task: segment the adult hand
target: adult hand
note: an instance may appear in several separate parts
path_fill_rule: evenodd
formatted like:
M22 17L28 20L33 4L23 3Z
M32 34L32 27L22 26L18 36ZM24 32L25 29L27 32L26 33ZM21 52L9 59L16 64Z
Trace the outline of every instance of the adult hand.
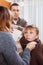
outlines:
M35 48L37 43L33 41L29 43L28 43L26 47L27 49L28 47L31 52L34 48Z

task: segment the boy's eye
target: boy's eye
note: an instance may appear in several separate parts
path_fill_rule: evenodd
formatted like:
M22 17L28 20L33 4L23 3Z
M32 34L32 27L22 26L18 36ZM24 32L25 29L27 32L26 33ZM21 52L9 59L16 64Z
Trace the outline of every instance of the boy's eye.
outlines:
M33 32L30 32L31 35Z

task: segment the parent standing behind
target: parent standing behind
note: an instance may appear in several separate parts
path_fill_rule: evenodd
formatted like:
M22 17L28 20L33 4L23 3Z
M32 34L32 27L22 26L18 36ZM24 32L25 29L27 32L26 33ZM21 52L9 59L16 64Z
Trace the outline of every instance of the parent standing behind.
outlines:
M23 27L24 27L28 24L27 23L24 19L22 19L19 17L20 13L20 7L18 3L13 3L10 7L10 9L13 13L14 15L12 23L13 24L15 25L15 28L21 31L22 31Z

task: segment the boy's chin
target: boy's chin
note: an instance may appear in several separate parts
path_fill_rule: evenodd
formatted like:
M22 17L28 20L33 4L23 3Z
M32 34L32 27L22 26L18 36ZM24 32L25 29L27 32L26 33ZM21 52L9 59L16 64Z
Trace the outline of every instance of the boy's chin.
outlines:
M26 41L30 41L29 42L33 40L26 39L28 40Z
M35 40L31 40L28 39L26 40L30 42L33 41Z

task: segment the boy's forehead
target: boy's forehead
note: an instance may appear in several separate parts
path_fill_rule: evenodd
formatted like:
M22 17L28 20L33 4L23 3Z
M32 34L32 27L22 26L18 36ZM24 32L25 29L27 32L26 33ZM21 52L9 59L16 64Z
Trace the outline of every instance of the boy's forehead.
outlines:
M28 28L24 31L32 31L37 32L35 28Z

